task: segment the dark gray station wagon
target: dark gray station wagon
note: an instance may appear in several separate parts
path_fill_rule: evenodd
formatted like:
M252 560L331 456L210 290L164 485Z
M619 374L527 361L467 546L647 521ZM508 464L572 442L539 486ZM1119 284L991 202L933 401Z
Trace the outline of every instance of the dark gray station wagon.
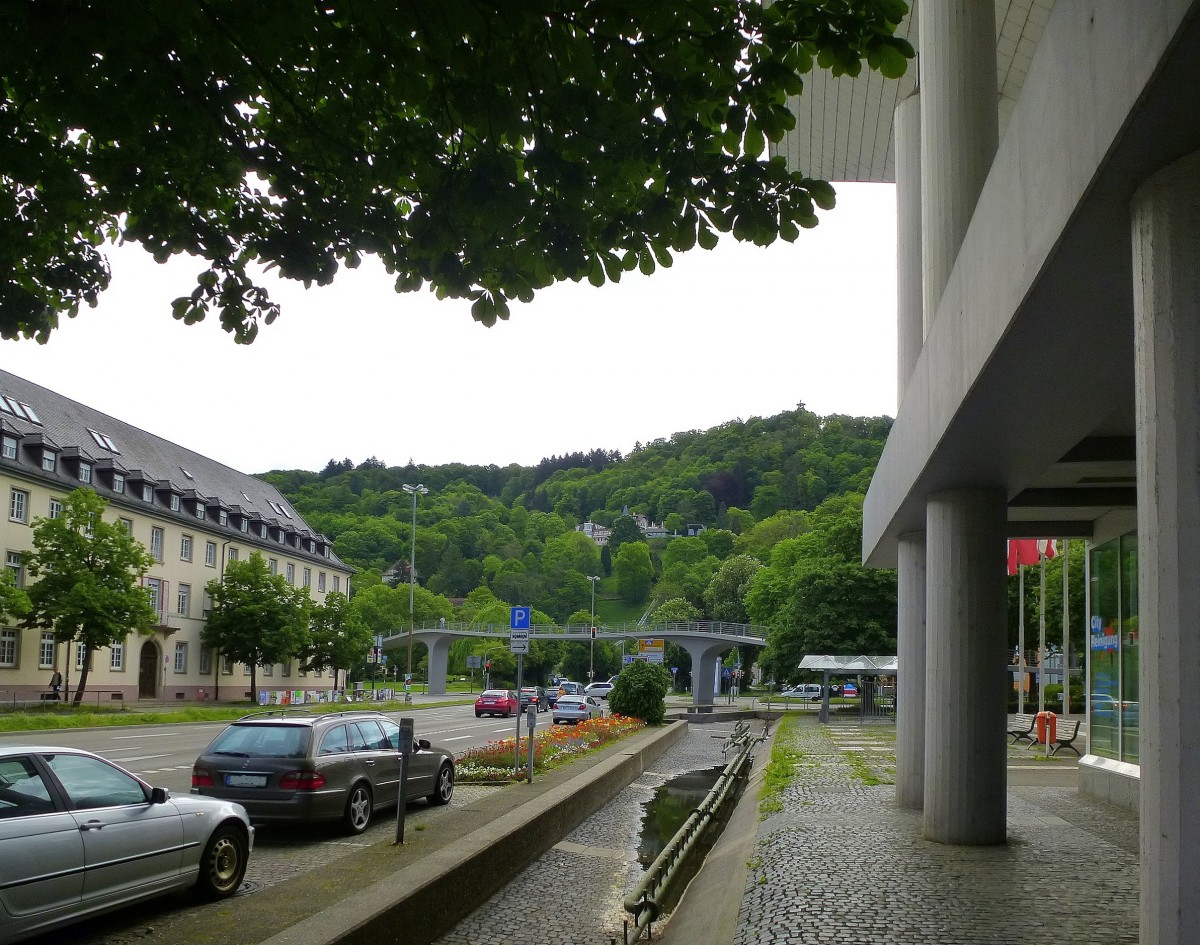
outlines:
M396 806L401 774L400 727L378 711L354 711L316 715L300 710L273 710L244 717L223 730L198 757L192 772L192 793L241 803L254 823L342 820L349 833L360 833L367 828L375 811ZM453 754L422 739L415 742L409 755L406 800L427 798L430 804L448 804L454 792L455 774Z

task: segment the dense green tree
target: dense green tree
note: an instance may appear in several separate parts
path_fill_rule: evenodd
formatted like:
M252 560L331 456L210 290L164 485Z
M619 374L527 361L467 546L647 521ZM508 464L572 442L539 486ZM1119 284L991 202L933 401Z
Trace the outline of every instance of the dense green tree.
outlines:
M728 557L733 551L735 536L733 532L725 529L714 528L704 530L699 537L705 544L710 555L722 560Z
M704 592L709 617L714 620L735 623L748 623L745 599L755 575L762 565L756 558L748 555L738 555L724 561Z
M614 565L618 558L621 546L627 542L646 542L645 536L632 515L622 515L613 521L607 545Z
M202 645L251 667L250 702L256 701L257 667L287 661L304 653L310 645L310 616L312 603L305 588L292 587L282 575L270 573L266 560L260 552L254 552L248 560L227 562L221 579L208 582L206 589L212 601L212 608L202 632Z
M626 542L617 555L614 569L617 578L618 592L623 601L632 604L643 603L648 599L653 578L653 568L650 558L648 545L644 542Z
M0 575L0 622L12 620L23 617L28 614L31 606L28 596L23 589L17 586L13 572L6 568Z
M79 488L66 495L58 517L36 519L33 525L33 548L22 557L33 582L26 591L28 606L24 619L26 625L50 630L58 643L75 643L85 649L83 667L74 696L74 704L79 705L85 692L95 650L123 641L130 632L148 633L159 620L148 590L139 583L154 562L146 550L121 523L102 518L108 503L89 489ZM19 597L11 595L12 606L24 606Z
M673 598L662 602L655 608L650 617L651 627L673 622L689 622L703 619L703 613L695 606L687 600L679 598Z
M739 535L735 542L734 549L737 553L753 555L763 561L767 561L773 548L782 541L799 536L808 530L808 515L803 511L785 511L772 516Z
M331 668L335 671L334 687L337 688L337 672L349 670L363 661L364 655L372 644L373 634L343 594L332 592L322 602L311 607L311 625L308 645L301 654L302 666L307 671Z
M678 563L690 566L699 562L710 554L708 544L700 537L677 537L668 542L662 556L662 564L664 571L673 564Z

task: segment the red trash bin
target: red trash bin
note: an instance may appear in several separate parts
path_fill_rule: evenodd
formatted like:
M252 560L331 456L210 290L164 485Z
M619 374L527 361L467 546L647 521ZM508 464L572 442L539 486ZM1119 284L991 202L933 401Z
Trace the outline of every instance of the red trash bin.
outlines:
M1043 744L1049 745L1056 740L1056 714L1049 711L1040 711L1036 715L1037 742Z

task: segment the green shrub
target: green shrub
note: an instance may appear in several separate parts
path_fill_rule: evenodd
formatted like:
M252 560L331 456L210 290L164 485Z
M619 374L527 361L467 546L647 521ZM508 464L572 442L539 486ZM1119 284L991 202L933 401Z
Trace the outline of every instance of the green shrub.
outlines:
M621 671L608 698L610 709L617 714L641 719L650 724L659 724L665 719L665 697L671 686L671 676L662 665L636 661Z

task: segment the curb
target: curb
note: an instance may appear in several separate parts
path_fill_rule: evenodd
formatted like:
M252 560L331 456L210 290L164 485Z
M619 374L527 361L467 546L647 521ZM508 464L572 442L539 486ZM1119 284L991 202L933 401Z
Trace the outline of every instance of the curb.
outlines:
M675 723L639 736L637 742L449 844L356 893L349 894L317 913L263 941L262 945L366 945L395 940L400 929L406 945L427 945L444 935L518 875L529 864L617 794L686 733L687 723Z

